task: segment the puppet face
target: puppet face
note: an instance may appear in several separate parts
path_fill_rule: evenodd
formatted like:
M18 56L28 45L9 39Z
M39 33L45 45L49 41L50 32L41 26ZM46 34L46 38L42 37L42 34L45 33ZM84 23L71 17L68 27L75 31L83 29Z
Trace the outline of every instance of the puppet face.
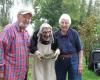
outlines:
M41 29L43 30L42 31L41 36L42 40L46 41L50 41L52 33L52 29L49 27L45 27Z

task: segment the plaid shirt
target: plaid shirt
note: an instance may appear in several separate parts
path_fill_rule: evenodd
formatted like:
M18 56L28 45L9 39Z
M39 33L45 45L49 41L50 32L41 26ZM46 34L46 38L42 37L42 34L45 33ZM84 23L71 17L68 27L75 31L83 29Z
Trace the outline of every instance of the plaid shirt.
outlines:
M2 33L0 33L0 68L3 69L4 67L5 75L5 80L24 80L27 70L27 62L29 50L28 46L29 48L29 37L27 33L27 31L22 31L24 32L20 31L18 24L17 23L16 21L16 23L8 25L6 27Z

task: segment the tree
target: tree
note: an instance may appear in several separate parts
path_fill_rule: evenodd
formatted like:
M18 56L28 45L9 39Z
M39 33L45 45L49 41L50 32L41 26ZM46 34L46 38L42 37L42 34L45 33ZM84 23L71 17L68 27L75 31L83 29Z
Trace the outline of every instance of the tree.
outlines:
M80 20L79 18L80 22L79 20L80 24L86 17L86 11L87 13L86 6L87 8L86 0L82 0L82 2L80 8Z
M91 15L93 12L93 0L89 0L89 4L87 14L87 16Z
M39 20L37 21L42 20L43 22L43 20L48 22L48 23L54 27L55 25L56 27L58 23L58 19L62 12L61 7L62 0L37 0L39 1L35 1L35 8L36 6L35 10L36 14L36 18Z
M72 20L72 25L77 26L77 25L79 22L81 13L80 10L82 4L82 0L63 0L62 7L62 12L67 13L71 16Z
M80 34L84 44L84 51L86 59L87 60L90 52L91 50L91 45L90 45L92 41L96 40L96 30L97 18L93 15L92 14L86 18L85 19L78 27L78 30Z
M3 26L7 24L8 22L9 9L10 8L12 4L12 0L0 0L0 4L2 7L1 8L0 21L1 26Z
M94 13L98 18L99 22L100 20L100 0L96 0L94 6Z

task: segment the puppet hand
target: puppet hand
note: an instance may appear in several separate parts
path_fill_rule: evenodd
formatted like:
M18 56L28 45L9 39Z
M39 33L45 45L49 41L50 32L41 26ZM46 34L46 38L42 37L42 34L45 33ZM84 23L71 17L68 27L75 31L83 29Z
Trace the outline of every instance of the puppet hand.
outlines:
M56 56L56 60L57 59L60 53L60 50L58 48L55 52L54 56Z
M38 50L34 52L36 53L35 54L38 59L41 60L42 55L43 56Z

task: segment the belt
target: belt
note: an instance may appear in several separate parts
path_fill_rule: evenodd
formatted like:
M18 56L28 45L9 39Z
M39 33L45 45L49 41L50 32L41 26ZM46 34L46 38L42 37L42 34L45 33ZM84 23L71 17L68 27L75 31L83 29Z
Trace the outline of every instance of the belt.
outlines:
M61 59L68 58L69 58L73 55L70 53L66 53L68 54L59 55L59 58L63 58Z

